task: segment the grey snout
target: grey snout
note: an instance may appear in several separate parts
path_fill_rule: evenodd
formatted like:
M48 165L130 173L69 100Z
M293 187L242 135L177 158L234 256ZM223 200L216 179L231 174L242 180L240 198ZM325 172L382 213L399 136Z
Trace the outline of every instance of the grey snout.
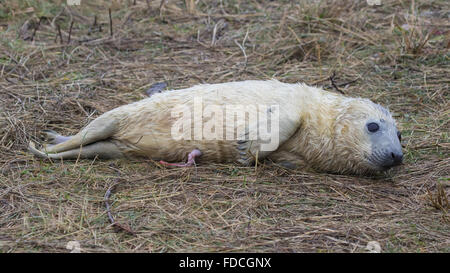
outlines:
M393 152L392 151L391 156L393 160L393 166L399 165L401 164L403 159L403 155L402 152L398 153Z
M396 129L392 124L384 124L380 122L381 128L376 132L370 134L370 138L372 145L372 153L369 158L369 161L379 169L387 170L392 167L397 166L401 164L403 160L403 156L402 147L400 142L400 138Z
M403 153L400 151L392 151L385 153L384 159L382 162L382 167L387 169L401 164L403 160Z

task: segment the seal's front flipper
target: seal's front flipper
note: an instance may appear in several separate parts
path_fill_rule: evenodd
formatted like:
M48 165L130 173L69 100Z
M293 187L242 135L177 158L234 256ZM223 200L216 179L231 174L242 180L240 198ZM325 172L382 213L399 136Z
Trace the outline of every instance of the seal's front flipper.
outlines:
M200 150L196 149L193 150L193 151L189 153L188 157L188 161L185 163L169 163L161 160L159 163L165 166L182 167L187 167L195 165L195 158L201 156L202 154Z

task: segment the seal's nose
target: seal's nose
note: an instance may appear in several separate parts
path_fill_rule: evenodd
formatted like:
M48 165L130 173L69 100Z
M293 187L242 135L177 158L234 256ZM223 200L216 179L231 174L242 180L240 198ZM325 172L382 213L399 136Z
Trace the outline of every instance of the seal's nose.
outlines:
M403 159L403 154L400 152L401 153L391 152L391 156L393 160L393 166L401 164Z
M401 164L403 160L403 155L402 151L392 151L384 154L384 155L381 166L386 169L388 169L390 168Z

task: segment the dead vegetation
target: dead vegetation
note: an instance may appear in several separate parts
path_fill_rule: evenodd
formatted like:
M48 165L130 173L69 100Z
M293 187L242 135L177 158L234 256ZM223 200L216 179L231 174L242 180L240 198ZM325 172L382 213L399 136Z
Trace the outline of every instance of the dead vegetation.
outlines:
M80 6L67 6L65 1L15 1L0 5L0 252L70 252L66 247L69 241L79 241L82 252L248 252L364 252L368 241L378 241L383 252L450 252L450 237L448 217L449 169L449 8L448 1L401 1L381 0L380 6L369 6L366 1L193 1L82 1ZM29 140L38 140L41 129L52 129L70 136L100 114L120 105L144 98L149 87L164 82L169 90L201 83L213 83L236 80L272 78L289 82L301 81L354 96L366 97L387 106L394 112L402 130L405 164L397 170L375 177L344 176L287 170L267 162L260 163L257 168L244 168L233 165L201 164L196 168L166 169L151 161L102 161L50 162L36 159L25 151ZM115 191L106 198L111 210L105 208L105 194L114 185ZM126 229L112 226L108 214Z

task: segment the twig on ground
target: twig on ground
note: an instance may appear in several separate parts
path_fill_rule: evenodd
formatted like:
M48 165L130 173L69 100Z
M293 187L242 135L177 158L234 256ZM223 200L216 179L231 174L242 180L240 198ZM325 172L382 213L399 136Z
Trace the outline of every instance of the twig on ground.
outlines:
M124 231L130 234L135 235L135 233L128 224L122 224L115 221L113 216L112 215L111 210L111 206L109 203L109 199L111 195L113 190L114 190L118 183L117 184L117 180L113 185L109 187L105 194L104 198L107 212L107 215L113 227L114 227L119 231Z
M110 36L113 37L113 28L112 19L111 12L111 8L109 8L109 20L110 32Z
M74 22L75 21L71 21L70 28L69 28L68 43L72 42L71 41L71 37L72 29Z
M60 27L59 23L57 26L58 35L60 39L60 44L63 44L63 39Z
M333 88L340 93L345 95L345 93L341 90L339 89L334 80L336 75L334 70L333 73L330 77L329 79Z
M34 41L34 38L37 31L41 23L43 17L40 17L38 23L34 29L31 37L31 41Z
M249 31L247 28L247 31L242 43L242 45L237 42L237 40L234 40L235 44L240 48L243 53L245 59L244 62L244 66L243 70L245 70L247 66L248 60L248 59L245 49L245 43L248 36Z
M159 14L161 22L163 20L163 16L162 11L165 4L166 0L161 0L161 2L159 8Z

